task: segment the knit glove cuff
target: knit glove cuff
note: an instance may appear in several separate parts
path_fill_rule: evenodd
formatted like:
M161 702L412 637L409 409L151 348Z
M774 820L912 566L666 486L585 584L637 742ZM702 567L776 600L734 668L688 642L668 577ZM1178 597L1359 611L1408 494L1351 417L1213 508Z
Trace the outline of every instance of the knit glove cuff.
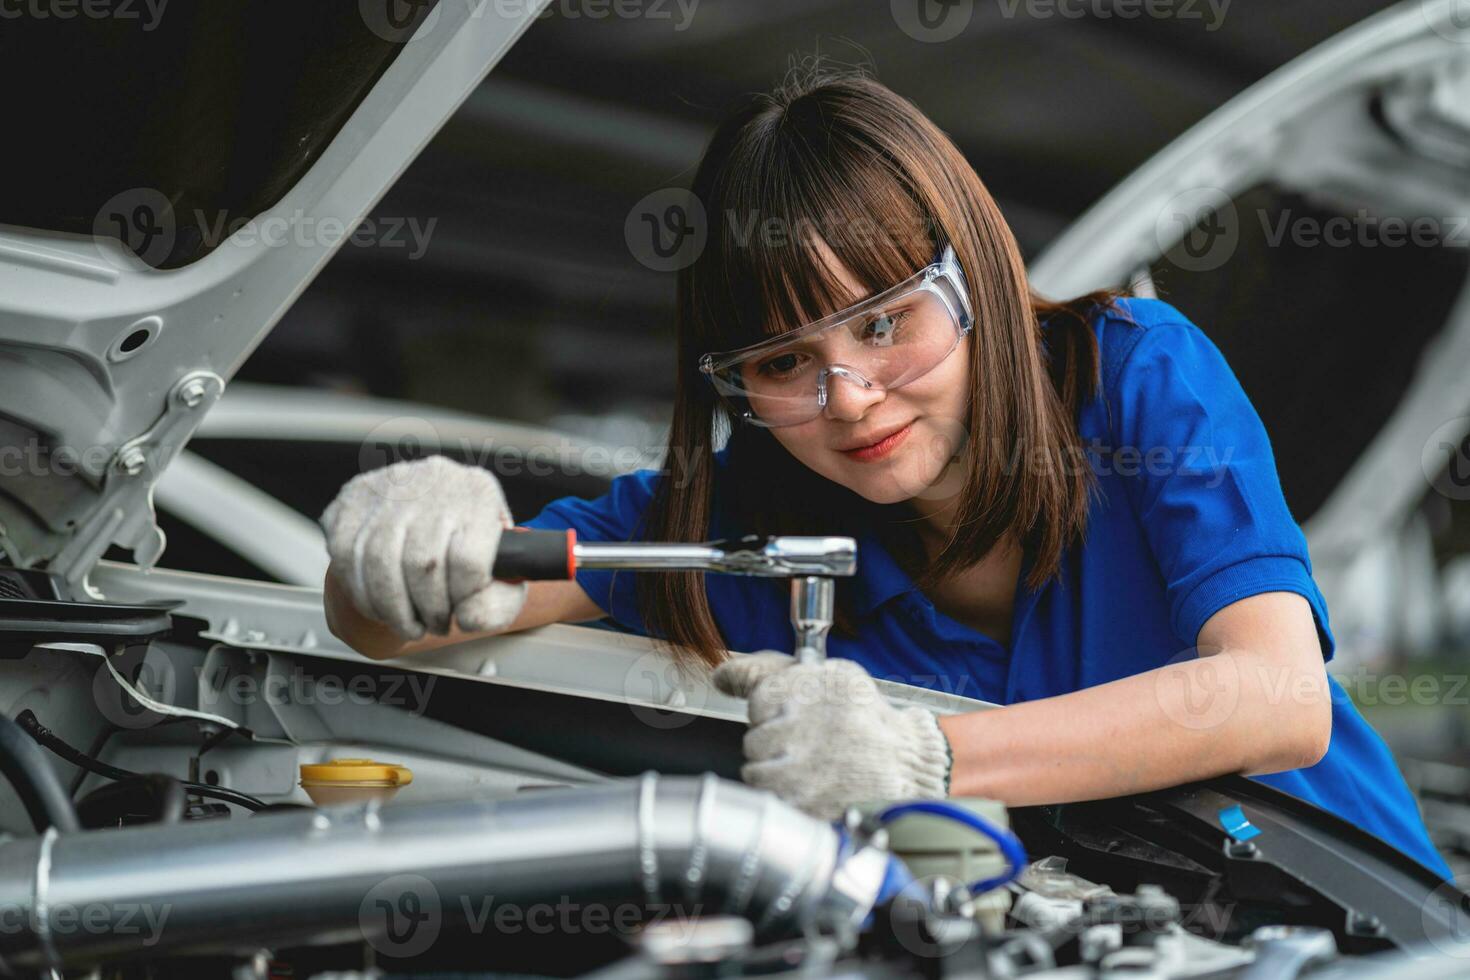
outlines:
M911 707L898 711L900 722L911 735L907 742L913 747L910 759L906 759L913 787L912 798L944 798L948 796L952 761L951 747L939 724L935 712L919 707Z

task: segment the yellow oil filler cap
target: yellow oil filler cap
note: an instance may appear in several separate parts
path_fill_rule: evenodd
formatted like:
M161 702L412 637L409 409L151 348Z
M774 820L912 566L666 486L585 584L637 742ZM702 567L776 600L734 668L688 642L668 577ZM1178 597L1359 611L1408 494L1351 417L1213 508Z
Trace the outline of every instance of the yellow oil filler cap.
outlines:
M400 789L412 783L412 772L404 766L367 759L341 758L318 764L304 764L300 766L300 785L310 798L319 806L341 803L361 802L373 799L386 802L396 796Z

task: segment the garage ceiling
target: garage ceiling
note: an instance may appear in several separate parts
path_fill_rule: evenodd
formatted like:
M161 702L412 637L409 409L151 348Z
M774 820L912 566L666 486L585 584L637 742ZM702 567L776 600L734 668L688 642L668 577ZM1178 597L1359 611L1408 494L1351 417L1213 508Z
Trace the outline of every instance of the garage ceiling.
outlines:
M497 416L562 423L595 434L590 416L612 414L608 437L633 432L632 419L658 421L670 395L673 277L641 267L623 243L624 221L635 204L650 191L687 182L705 139L722 112L745 93L771 87L795 59L817 53L836 63L868 65L880 80L912 99L955 139L996 195L1029 256L1143 160L1243 88L1325 38L1388 5L1380 0L1279 0L1244 2L1158 1L1173 17L1125 19L1143 0L946 0L972 13L960 36L937 44L916 41L897 26L893 6L914 0L697 0L553 0L552 5L378 206L379 229L414 220L426 235L417 246L405 230L396 245L346 246L241 373L250 379L331 385L429 401Z

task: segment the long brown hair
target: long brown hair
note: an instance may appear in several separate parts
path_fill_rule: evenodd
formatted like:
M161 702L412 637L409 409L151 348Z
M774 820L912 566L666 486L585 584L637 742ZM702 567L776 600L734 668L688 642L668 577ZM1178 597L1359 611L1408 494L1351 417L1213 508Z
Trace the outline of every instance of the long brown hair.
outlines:
M767 430L731 418L696 365L701 353L738 348L831 312L851 302L811 246L818 236L857 279L875 290L900 281L932 261L940 242L951 243L968 281L974 318L967 427L972 444L996 450L972 452L949 543L915 580L925 590L979 562L1008 531L1014 531L1033 557L1026 585L1034 589L1058 573L1064 550L1084 532L1094 476L1082 459L1076 412L1096 390L1098 353L1088 314L1115 293L1097 293L1065 303L1046 302L1030 291L1020 251L994 200L960 151L917 107L868 77L808 65L772 92L753 97L716 128L690 189L704 209L709 232L703 250L677 276L677 377L674 412L664 470L646 514L646 540L707 541L716 483L714 444L717 419L729 426L729 471L720 477L722 502L741 534L853 534L863 528L877 531L900 563L918 568L921 547L908 503L877 505L814 472L791 456ZM638 606L649 632L685 664L721 662L728 646L710 609L701 572L639 576ZM856 634L850 580L837 579L834 631ZM749 578L750 587L785 591L785 582ZM1057 318L1044 345L1042 321Z

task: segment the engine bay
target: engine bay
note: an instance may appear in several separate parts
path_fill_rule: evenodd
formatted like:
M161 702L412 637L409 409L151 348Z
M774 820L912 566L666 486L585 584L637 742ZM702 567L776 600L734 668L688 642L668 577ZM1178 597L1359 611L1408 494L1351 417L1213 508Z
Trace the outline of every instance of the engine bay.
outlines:
M1379 841L1330 815L1242 777L1113 800L1016 809L969 799L932 803L947 813L900 813L904 806L868 809L829 824L738 783L742 719L686 682L682 698L628 687L655 663L630 637L577 627L549 628L583 646L568 664L617 663L623 698L518 676L515 654L480 655L476 670L449 656L409 666L330 655L322 634L286 643L314 601L309 590L257 585L103 563L96 581L119 602L77 601L45 573L8 571L0 678L17 738L7 738L13 786L54 784L7 807L0 876L8 927L0 935L0 960L10 975L187 976L572 976L663 977L772 975L1146 977L1305 976L1378 967L1386 957L1462 954L1470 900ZM390 795L315 805L301 772L342 760L389 760L406 774ZM542 669L556 658L543 647L530 656Z

